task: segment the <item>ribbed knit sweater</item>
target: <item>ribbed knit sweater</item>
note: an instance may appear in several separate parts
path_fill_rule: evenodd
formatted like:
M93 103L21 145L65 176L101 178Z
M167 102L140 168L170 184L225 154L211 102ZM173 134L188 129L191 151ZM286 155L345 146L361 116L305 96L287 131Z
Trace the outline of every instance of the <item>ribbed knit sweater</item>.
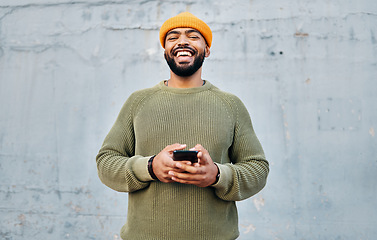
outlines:
M129 240L177 240L181 239L196 240L226 240L235 239L239 236L237 211L235 201L243 200L259 192L265 185L269 169L261 145L254 132L248 111L240 100L234 95L221 91L208 81L202 87L181 89L168 87L161 81L158 85L133 93L124 104L116 121L105 139L96 159L99 177L104 184L117 191L129 193L127 219L126 223L121 230L121 238ZM151 156L157 154L166 146L175 143L187 144L188 149L199 143L209 151L211 157L218 165L220 172L219 181L213 186L202 188L192 185L154 181L148 172L147 162Z

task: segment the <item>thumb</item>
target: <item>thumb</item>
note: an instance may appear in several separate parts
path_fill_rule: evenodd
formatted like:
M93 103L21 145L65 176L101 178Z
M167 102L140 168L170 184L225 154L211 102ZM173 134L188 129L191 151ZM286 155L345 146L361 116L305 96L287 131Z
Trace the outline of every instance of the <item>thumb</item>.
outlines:
M176 150L181 150L185 148L186 148L186 144L182 144L177 143L173 144L167 147L167 150L170 152L172 152Z

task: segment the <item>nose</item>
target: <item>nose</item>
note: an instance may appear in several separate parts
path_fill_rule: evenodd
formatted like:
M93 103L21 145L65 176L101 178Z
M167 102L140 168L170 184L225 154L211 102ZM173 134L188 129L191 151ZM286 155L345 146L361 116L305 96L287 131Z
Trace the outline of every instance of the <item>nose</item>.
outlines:
M178 41L178 45L181 46L185 46L189 44L188 39L186 36L182 35L181 35Z

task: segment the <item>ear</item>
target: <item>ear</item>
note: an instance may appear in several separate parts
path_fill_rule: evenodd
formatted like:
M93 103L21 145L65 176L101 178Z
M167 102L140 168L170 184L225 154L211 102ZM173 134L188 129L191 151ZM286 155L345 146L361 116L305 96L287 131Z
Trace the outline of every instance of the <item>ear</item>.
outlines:
M208 45L206 45L205 52L205 56L206 58L210 56L210 49Z

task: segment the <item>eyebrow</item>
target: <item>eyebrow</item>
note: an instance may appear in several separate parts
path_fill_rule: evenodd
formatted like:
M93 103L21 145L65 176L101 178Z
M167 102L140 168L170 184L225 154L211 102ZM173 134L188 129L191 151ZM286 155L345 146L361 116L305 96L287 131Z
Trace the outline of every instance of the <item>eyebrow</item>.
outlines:
M198 30L194 29L187 29L189 30L185 30L185 34L189 34L194 32L197 33L201 34ZM169 31L166 35L167 36L171 34L181 34L181 33L180 31L172 30L173 31Z

